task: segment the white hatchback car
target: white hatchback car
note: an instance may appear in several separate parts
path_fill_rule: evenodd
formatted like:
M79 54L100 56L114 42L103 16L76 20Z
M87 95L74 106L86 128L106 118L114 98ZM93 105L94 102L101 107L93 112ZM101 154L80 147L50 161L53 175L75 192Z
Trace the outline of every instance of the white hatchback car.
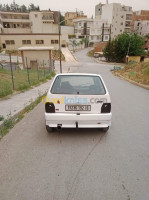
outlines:
M111 110L111 102L109 94L107 89L100 75L96 74L69 73L65 74L60 74L56 75L47 94L48 95L44 98L45 108L45 112L46 128L48 132L54 131L54 128L60 129L63 128L101 128L105 131L108 131L109 127L111 124L111 119L112 115Z

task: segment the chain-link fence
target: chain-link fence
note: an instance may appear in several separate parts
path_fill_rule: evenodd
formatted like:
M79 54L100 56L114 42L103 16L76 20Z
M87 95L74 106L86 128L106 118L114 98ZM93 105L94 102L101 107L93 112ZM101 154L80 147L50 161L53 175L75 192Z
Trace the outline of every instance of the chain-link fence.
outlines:
M13 63L11 58L11 54L9 54L9 56L10 62L6 64L1 63L0 66L1 73L0 74L0 86L1 84L0 91L0 97L6 96L5 93L5 91L8 96L8 94L13 92L13 90L20 91L24 90L31 87L39 84L42 82L46 82L46 80L51 79L51 78L54 74L54 69L55 69L53 60L45 60L47 59L41 60L43 61L37 59L37 60L32 61L28 58L26 56L25 61L25 67L23 68L19 62L15 63ZM7 91L9 87L9 92L6 92L6 89Z

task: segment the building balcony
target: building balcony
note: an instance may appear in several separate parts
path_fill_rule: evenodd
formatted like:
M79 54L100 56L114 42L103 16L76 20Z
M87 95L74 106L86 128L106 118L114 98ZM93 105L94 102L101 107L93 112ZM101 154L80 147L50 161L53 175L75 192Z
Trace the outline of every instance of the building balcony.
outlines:
M6 18L2 18L1 21L4 22L8 22L19 23L24 22L25 23L26 22L27 23L31 20L27 19L14 19Z
M25 33L23 34L27 33L31 33L31 28L5 28L3 29L2 30L2 34L22 34Z
M54 22L54 20L53 16L49 17L50 16L43 16L42 19L43 21L47 21Z

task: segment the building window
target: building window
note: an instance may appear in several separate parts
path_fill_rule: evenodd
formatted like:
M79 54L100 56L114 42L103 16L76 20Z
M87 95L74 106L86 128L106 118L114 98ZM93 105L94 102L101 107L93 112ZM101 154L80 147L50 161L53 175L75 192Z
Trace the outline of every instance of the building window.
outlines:
M99 40L99 36L97 36L97 40Z
M23 45L27 44L31 44L31 40L22 40L22 43Z
M93 38L95 37L91 36L91 40L95 39Z
M81 22L80 21L79 26L81 26Z
M121 25L123 25L123 22L121 22Z
M15 43L15 41L13 40L7 40L5 41L6 45L14 45Z
M109 35L105 35L104 37L104 41L108 41L109 39Z
M51 40L51 44L58 44L58 40Z
M36 40L36 44L44 44L44 40Z

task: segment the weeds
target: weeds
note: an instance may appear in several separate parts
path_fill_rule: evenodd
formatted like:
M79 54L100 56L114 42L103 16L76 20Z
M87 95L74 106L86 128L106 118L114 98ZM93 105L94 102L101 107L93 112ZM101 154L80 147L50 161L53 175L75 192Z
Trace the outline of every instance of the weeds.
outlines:
M13 72L14 74L14 83L15 91L19 91L23 92L29 89L33 86L36 86L40 84L40 83L44 83L48 80L50 80L54 75L55 77L55 73L54 71L48 72L50 71L46 69L44 72L44 70L40 70L39 73L39 81L38 78L37 70L29 70L30 76L30 85L28 82L27 74L27 70L21 70L18 72L17 70ZM6 97L7 96L13 93L12 84L11 72L8 70L0 68L0 98Z
M45 94L43 95L38 97L36 100L29 105L25 107L25 109L15 118L11 117L11 115L8 116L8 119L5 119L3 124L0 129L0 139L8 133L10 129L14 127L16 123L18 123L24 116L24 114L29 112L35 108L35 106L37 106L41 101L43 97L44 96L45 96Z
M142 63L134 63L127 65L121 70L117 72L116 73L120 74L125 77L134 81L145 85L149 85L149 63L144 63L144 62Z
M4 116L0 115L0 121L3 121L4 120Z

